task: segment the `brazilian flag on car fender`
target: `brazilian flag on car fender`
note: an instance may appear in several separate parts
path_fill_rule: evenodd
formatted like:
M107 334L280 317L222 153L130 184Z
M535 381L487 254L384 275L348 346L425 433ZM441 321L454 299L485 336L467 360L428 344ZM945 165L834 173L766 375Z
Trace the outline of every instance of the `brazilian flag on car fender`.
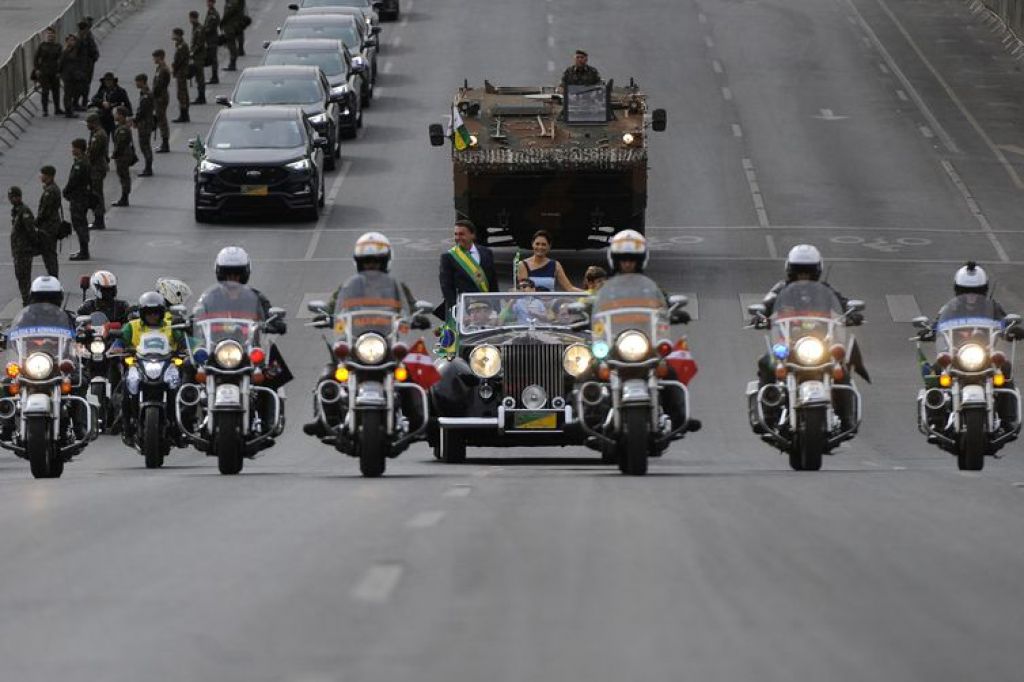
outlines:
M457 107L453 106L452 125L453 142L454 148L458 151L462 151L466 149L470 146L470 135L460 114Z

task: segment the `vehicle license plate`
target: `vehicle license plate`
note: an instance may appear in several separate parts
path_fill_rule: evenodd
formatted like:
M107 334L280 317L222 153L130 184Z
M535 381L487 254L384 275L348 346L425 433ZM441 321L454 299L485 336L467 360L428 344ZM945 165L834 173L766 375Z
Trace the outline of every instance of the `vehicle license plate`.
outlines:
M558 428L558 412L550 412L518 411L513 413L513 428L527 430L554 430Z
M248 196L268 196L268 185L242 185L241 190L242 194Z

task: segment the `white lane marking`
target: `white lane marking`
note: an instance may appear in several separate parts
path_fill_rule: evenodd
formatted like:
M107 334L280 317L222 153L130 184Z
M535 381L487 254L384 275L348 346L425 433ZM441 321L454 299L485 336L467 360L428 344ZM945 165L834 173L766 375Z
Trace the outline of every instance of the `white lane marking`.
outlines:
M466 485L456 485L449 488L444 492L443 496L449 498L468 497L471 493L473 487Z
M324 209L321 214L311 238L305 255L304 260L312 260L314 255L327 220L333 212L337 196L351 166L351 162L345 160L342 164L334 180L326 200L326 204Z
M909 101L909 98L905 91L901 89L898 89L895 91L898 98L903 101Z
M928 139L934 138L934 134L932 130L927 126L923 125L919 126L919 130L924 137Z
M741 317L745 322L749 320L749 316L748 309L751 305L763 303L765 294L761 293L740 293L739 297L741 312Z
M832 109L827 108L820 109L820 115L813 117L821 120L830 121L844 120L850 117L841 115L836 115Z
M549 47L553 48L555 45L555 39L553 35L549 35L547 38L547 42Z
M774 236L770 234L766 234L765 237L766 244L769 256L769 258L773 260L778 259L779 255L777 247L775 241Z
M406 17L402 19L401 19L399 23L400 27L404 27L408 25L408 18Z
M722 96L724 100L728 101L732 101L733 97L733 94L730 88L724 85L721 89Z
M314 314L309 311L307 307L308 303L315 300L327 302L333 292L306 292L303 296L298 308L298 312L293 316L297 319L314 319Z
M944 146L952 153L960 153L953 140L941 125L938 120L907 77L896 63L894 59L871 27L857 8L853 0L845 0L851 11L857 18L859 24L868 37L863 40L869 45L874 44L890 69L899 81L904 91L908 93L931 127L938 135ZM926 60L923 54L919 53L922 60ZM905 35L907 39L912 41L909 35ZM937 73L933 72L937 78L941 78ZM884 4L882 0L877 1Z
M432 511L420 512L407 522L406 526L411 529L426 529L437 525L444 517L446 512L438 510Z
M548 26L549 25L553 25L554 23L554 15L552 14L548 14L546 18Z
M714 39L710 36L704 36L704 41L707 47L709 48L713 48L715 44Z
M894 471L906 471L908 467L902 466L893 466L892 469Z
M738 124L732 124L732 130L734 137L739 138L743 138L743 132L741 126Z
M351 597L356 600L371 603L384 603L388 601L401 578L404 569L401 564L393 563L379 563L371 568L351 591Z
M996 236L988 220L968 188L959 175L952 163L943 158L940 163L963 197L968 208L991 243L1001 261L1009 262L1008 255Z
M891 73L888 67L883 63L878 63L878 67L881 73L888 75Z
M863 460L862 462L864 465L876 468L880 468L882 466L878 463L874 462L870 460Z
M761 192L752 160L748 158L743 158L742 163L752 199L760 227L767 228L770 224L763 197ZM770 241L769 246L770 250L774 249L774 243Z
M550 73L554 71L556 66L554 61L548 59L547 64L547 69Z
M702 13L698 13L698 19L699 23L704 24L708 23L707 22L707 17L706 15Z
M967 108L953 89L929 60L902 23L891 9L886 0L877 0L879 5L898 29L904 38L908 42L919 58L929 70L975 131L982 139L1010 177L1014 184L1019 189L1024 190L1024 182L1016 170L980 124ZM928 120L932 128L943 140L948 136L936 121ZM845 0L852 6L856 10L852 0ZM950 148L950 152L957 152L955 146ZM890 61L890 67L894 66Z
M382 68L382 72L386 74L392 71L394 65L392 61L388 59L384 64Z
M916 317L920 316L921 312L917 302L915 296L906 294L886 294L886 302L893 322L910 322Z
M1024 482L1014 482L1012 485L1017 488L1024 488Z
M722 63L716 59L712 61L712 67L716 74L724 74L724 69Z
M402 36L398 35L393 38L391 42L392 46L397 47L401 45L402 40Z

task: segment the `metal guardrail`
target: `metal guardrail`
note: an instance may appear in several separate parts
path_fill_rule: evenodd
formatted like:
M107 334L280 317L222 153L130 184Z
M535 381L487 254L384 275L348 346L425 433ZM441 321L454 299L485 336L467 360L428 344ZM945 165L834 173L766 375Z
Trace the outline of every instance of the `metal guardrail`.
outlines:
M1024 37L1024 0L981 0L982 4L1003 21L1007 28L1020 37Z
M35 82L30 79L36 50L42 41L42 26L29 38L15 47L11 54L0 66L0 130L16 138L24 131L29 117L21 110L30 104L30 98L37 88ZM121 12L135 5L137 0L71 0L62 13L47 25L55 26L58 38L58 44L63 45L63 37L69 33L77 33L77 23L88 16L94 17L94 30L106 23L114 24ZM9 148L14 145L1 134L0 138ZM16 113L23 118L20 123L15 117Z

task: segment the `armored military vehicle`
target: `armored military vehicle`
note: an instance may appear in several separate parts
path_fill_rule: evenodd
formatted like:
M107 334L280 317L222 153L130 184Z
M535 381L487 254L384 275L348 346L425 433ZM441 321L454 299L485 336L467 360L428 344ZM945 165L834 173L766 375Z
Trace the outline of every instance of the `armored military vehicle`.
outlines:
M616 87L611 81L590 86L570 85L563 87L505 87L485 82L483 89L464 84L454 98L448 126L436 123L430 126L431 144L442 147L448 137L452 146L455 209L458 217L471 219L478 228L478 240L485 244L529 246L532 233L541 228L551 232L557 248L601 248L615 231L630 228L643 232L647 199L648 132L665 130L666 118L664 109L648 110L647 97L631 79L626 87Z

